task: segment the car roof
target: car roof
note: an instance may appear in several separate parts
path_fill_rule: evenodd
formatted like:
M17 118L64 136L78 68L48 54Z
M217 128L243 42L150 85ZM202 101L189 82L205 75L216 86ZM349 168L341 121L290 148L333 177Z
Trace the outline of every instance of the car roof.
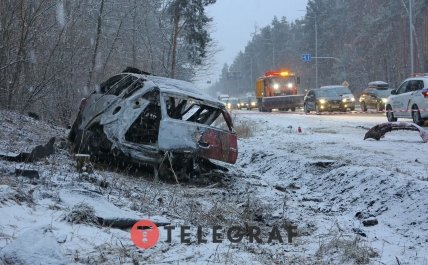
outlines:
M373 82L369 82L368 85L368 86L372 86L385 85L390 85L386 82L382 81L371 81Z
M329 85L327 86L321 86L320 89L325 89L340 88L345 88L349 89L348 87L341 85Z
M419 80L421 79L428 80L428 75L426 76L413 76L406 79L405 80L405 81L410 80Z
M150 81L156 86L159 87L160 91L163 92L178 94L182 94L199 99L205 100L223 105L222 102L201 91L193 84L187 81L158 76L141 74L129 73L125 73L127 74Z

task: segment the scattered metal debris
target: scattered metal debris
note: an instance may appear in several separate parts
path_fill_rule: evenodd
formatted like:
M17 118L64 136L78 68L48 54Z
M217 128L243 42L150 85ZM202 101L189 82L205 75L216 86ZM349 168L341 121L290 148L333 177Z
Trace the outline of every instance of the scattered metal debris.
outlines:
M364 227L365 226L373 226L378 224L378 220L376 218L372 217L369 218L362 221Z
M75 154L74 157L76 161L76 168L79 173L81 173L85 172L89 174L93 172L93 166L91 162L90 161L90 155L86 154Z
M70 131L69 140L73 142L74 152L89 154L94 159L114 161L120 163L130 163L153 166L156 175L168 172L184 176L193 171L198 171L207 167L220 169L208 160L212 159L234 164L237 158L237 137L233 127L232 120L223 103L200 92L190 83L183 81L150 75L135 69L127 69L126 72L116 75L106 81L86 99L82 100L79 113Z
M94 223L113 228L127 229L133 226L136 222L145 218L141 213L133 211L122 209L112 203L99 193L92 191L81 189L61 189L59 192L59 197L63 205L71 209L70 213L66 216L66 220L75 223ZM161 226L169 225L170 223L167 219L161 216L151 216L151 219L156 225Z
M39 179L40 177L39 172L37 170L23 169L15 169L15 175L18 176L22 176L27 177L31 179Z
M424 143L428 141L428 131L427 131L421 127L413 123L407 122L386 122L388 123L383 123L375 126L370 129L365 135L364 140L371 138L376 140L380 140L387 132L390 132L396 130L400 130L419 131L419 133Z
M55 146L54 148L55 141L55 137L52 137L47 144L43 145L39 145L34 148L30 153L26 152L22 152L18 154L13 153L1 154L0 153L0 158L8 161L21 162L33 162L49 156L55 152Z

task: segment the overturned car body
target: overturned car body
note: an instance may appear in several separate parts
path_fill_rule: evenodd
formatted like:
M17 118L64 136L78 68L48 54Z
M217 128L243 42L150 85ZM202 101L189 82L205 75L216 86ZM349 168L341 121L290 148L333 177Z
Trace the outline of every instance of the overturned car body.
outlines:
M200 92L190 83L184 81L155 76L135 69L131 69L112 77L106 81L86 99L82 100L79 113L70 131L69 138L73 143L74 152L87 153L97 158L108 159L120 159L121 161L154 166L156 173L167 160L172 169L187 172L202 162L206 164L212 159L234 164L237 158L237 137L233 127L231 118L222 103Z

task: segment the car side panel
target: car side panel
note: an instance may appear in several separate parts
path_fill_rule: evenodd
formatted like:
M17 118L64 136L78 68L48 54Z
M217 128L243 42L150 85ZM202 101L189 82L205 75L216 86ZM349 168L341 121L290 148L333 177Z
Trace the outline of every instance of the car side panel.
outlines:
M161 121L160 126L158 140L160 151L175 151L192 153L197 154L205 158L217 160L233 164L236 162L237 156L237 137L235 133L202 124L166 118Z

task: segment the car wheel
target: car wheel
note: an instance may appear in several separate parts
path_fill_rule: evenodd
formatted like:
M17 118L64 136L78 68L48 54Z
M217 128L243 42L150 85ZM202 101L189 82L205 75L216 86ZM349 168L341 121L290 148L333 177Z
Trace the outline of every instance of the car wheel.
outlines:
M86 130L79 130L76 135L74 142L74 151L79 153L88 154L93 157L97 159L103 159L107 157L111 148L111 143L106 136L103 130L103 127L97 124L90 129Z
M388 122L393 122L397 121L397 118L395 117L394 116L392 109L390 105L389 104L386 108L386 115Z
M353 107L352 108L351 106L350 111L355 111L355 106Z
M366 102L361 102L361 109L364 113L365 112L367 111L367 107L365 103Z
M383 110L383 108L380 102L377 102L376 107L377 112L379 112Z
M296 109L297 108L293 107L289 109L293 112L297 111L296 110Z
M422 125L424 124L424 120L421 117L420 112L417 106L416 105L412 107L412 118L414 123L418 125Z
M321 109L317 103L315 106L315 110L317 114L320 114L322 110Z
M305 103L305 105L303 105L303 110L304 110L306 114L308 114L312 111L309 109L308 103Z

